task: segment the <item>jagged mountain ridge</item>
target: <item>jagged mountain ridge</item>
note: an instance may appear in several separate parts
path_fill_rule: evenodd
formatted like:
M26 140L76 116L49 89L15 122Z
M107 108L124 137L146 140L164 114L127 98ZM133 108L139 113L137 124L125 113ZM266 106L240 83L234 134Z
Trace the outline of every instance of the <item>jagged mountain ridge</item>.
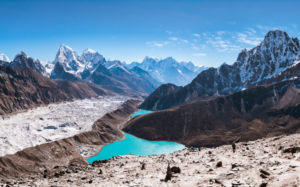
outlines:
M300 54L300 46L298 38L290 38L287 33L280 30L274 30L268 32L263 41L254 48L248 51L244 49L239 55L236 62L232 65L241 70L241 79L242 83L246 86L252 83L268 78L273 75L280 72L284 69L292 65L297 58Z
M108 61L100 54L88 48L89 49L84 50L81 56L73 49L63 44L62 43L57 53L54 61L43 61L41 62L32 58L32 61L36 64L35 67L29 65L25 66L19 63L14 67L27 67L35 70L45 76L55 79L60 79L72 81L93 81L95 77L93 74L99 65L102 65L110 71L116 74L125 73L127 78L130 74L135 78L129 78L134 82L142 82L139 80L136 81L132 79L143 79L146 83L146 87L151 87L152 89L143 90L142 93L145 94L145 93L149 94L157 88L163 82L172 82L176 84L182 85L193 79L204 67L195 66L192 62L178 62L171 57L164 59L154 59L147 56L142 64L137 63L138 70L135 66L127 65L126 63L116 60L112 61ZM136 86L131 87L132 84L124 83L133 90L137 89ZM2 61L0 65L10 66L10 63ZM154 69L159 67L159 71ZM95 81L99 83L104 81ZM156 63L152 63L153 59ZM139 86L144 87L144 84ZM110 82L114 82L112 79ZM44 67L43 69L40 64Z
M174 59L171 57L169 57L165 59L158 59L151 57L146 56L142 62L143 63L133 62L130 64L123 64L126 66L131 69L132 68L136 66L146 71L155 79L160 82L165 83L171 83L179 86L183 86L189 83L202 71L208 68L203 66L202 67L196 66L191 62L178 62Z
M83 53L80 57L75 50L63 44L62 44L59 49L56 56L55 60L51 63L55 64L55 66L52 72L52 78L59 78L63 77L63 74L66 73L73 74L73 76L78 78L79 79L84 79L86 78L94 72L97 68L100 63L102 65L111 71L114 71L114 67L119 67L123 69L129 73L128 69L125 67L123 65L120 61L116 60L112 61L106 61L106 60L102 55L97 52L96 52L89 48L83 51ZM65 72L61 72L61 69L65 70L63 71Z
M136 66L131 69L129 71L134 75L150 82L151 82L151 83L155 89L161 85L160 83L159 83L153 78L148 74L149 73Z
M113 86L118 86L136 93L149 94L154 90L160 85L157 81L153 80L150 75L146 75L148 72L143 72L144 76L139 75L133 71L131 71L123 65L120 61L116 60L112 61L107 61L103 56L96 52L90 49L86 49L80 57L75 50L65 45L61 45L54 61L55 66L51 73L51 79L61 79L75 81L83 81L93 83L100 85Z
M280 30L273 30L268 32L263 41L251 50L247 51L246 49L242 50L238 56L237 61L232 65L224 64L217 68L210 68L200 73L192 82L181 89L175 92L167 94L155 99L150 95L141 106L141 108L151 110L161 110L197 100L205 100L213 98L219 95L225 95L239 91L259 85L269 84L274 82L268 80L275 76L281 72L290 68L295 68L295 65L299 62L298 60L300 53L300 49L299 40L296 38L290 38L287 33ZM282 79L291 78L289 74ZM293 73L293 75L298 76L298 74ZM276 81L281 81L277 77Z
M12 67L21 68L30 68L34 70L40 74L45 76L47 77L51 76L50 75L46 70L45 68L38 59L35 59L31 57L29 57L23 52L19 52L15 57L13 61L1 61L1 58L0 61L0 66ZM4 58L7 60L7 59L9 60L8 58Z
M99 61L102 65L105 61L105 58L97 52L93 51L94 50L87 48L89 49L84 50L82 56L81 56L83 61L84 61L86 65L86 69L93 70L96 68L99 63Z
M141 93L150 93L157 88L157 84L155 81L151 83L151 79L146 79L146 78L151 76L145 72L143 72L147 74L144 76L137 76L134 74L129 72L118 66L114 66L113 68L108 69L104 66L100 64L99 64L97 68L97 69L85 80L99 85L114 86L123 87L121 88L132 90L132 92ZM112 70L114 71L109 71Z

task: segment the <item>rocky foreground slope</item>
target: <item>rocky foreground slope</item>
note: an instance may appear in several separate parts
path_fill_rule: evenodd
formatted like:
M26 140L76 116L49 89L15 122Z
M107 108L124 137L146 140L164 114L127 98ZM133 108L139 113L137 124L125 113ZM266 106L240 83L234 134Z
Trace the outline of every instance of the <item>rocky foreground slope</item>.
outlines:
M122 104L122 107L110 113L108 113L94 123L92 127L92 130L80 133L70 137L47 143L24 149L12 155L7 155L0 158L0 178L16 178L29 175L41 174L45 170L52 171L54 166L67 166L73 163L87 163L84 157L86 156L76 149L78 146L83 145L92 149L100 150L103 145L125 138L124 133L118 127L130 119L132 114L138 110L137 107L141 100L129 100Z
M176 142L189 146L218 146L230 143L239 137L242 141L250 141L266 137L270 137L287 133L296 133L300 131L300 123L299 119L300 113L300 91L299 87L300 83L299 79L279 82L271 85L259 86L249 89L237 92L228 96L223 96L207 101L200 101L185 105L136 117L129 121L122 129L126 132L132 134L140 138L151 140L164 140Z
M187 149L167 155L137 156L131 155L118 156L105 161L95 162L91 165L84 163L75 163L71 164L66 167L56 167L42 171L34 175L16 179L2 179L0 184L5 184L23 186L38 186L42 187L51 186L174 186L189 187L193 186L206 187L231 187L235 186L264 187L292 187L300 185L299 173L300 171L300 134L286 135L253 141L236 143L236 150L234 154L231 145L225 145L213 148ZM168 164L169 161L172 173L169 181L165 182Z

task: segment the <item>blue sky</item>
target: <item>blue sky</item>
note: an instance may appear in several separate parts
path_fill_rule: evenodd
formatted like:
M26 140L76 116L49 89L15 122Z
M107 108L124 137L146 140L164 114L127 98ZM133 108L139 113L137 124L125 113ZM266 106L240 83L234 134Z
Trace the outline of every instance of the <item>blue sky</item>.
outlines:
M242 48L252 48L260 42L268 31L272 29L281 29L287 32L290 37L300 37L299 11L300 1L256 0L186 0L182 1L176 0L171 1L167 0L136 0L108 0L102 1L88 0L82 1L74 0L70 1L62 0L58 1L36 0L25 0L21 1L11 0L0 0L0 18L1 22L0 37L0 53L5 53L11 60L19 51L23 51L28 55L43 60L54 60L56 54L60 45L65 44L75 49L80 56L85 48L90 48L98 52L106 58L129 62L136 61L141 62L146 55L158 58L164 58L171 56L179 61L191 61L198 65L217 67L224 62L231 64L235 61Z

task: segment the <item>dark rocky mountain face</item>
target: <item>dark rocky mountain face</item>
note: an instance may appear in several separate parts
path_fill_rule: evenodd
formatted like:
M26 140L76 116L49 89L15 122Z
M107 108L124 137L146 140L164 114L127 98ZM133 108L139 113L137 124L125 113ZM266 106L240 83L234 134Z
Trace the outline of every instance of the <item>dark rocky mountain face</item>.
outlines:
M48 78L43 76L29 68L17 68L0 66L0 114L4 114L13 112L19 110L27 109L32 108L38 106L42 104L47 104L55 102L64 101L69 101L70 99L67 94L62 91L56 83Z
M38 73L30 68L19 68L0 66L0 115L11 113L17 111L36 107L44 104L48 104L56 102L66 101L70 101L74 99L81 99L85 98L96 97L100 95L118 95L116 94L130 95L135 94L129 89L124 89L119 87L113 86L102 87L102 86L84 82L72 82L65 80L57 80L56 82Z
M4 66L9 67L9 62L3 61L0 60L0 66Z
M161 107L172 107L168 105L168 103L172 103L176 98L174 98L174 94L171 93L175 93L181 89L183 87L179 87L173 84L169 83L170 84L164 84L159 87L153 92L151 93L149 97L147 97L145 101L138 107L142 108L146 108L150 110L154 110L157 109L159 110L163 108ZM160 104L159 99L162 95L166 96L167 99L163 101L165 102Z
M151 77L148 73L149 72L147 72L136 66L135 67L129 70L131 74L132 73L135 76L140 78L148 82L152 87L154 89L158 88L161 84L162 83L160 83Z
M112 76L112 74L107 68L100 64L99 64L96 70L94 71L97 73L102 73L104 75L108 76Z
M65 70L62 64L60 63L56 63L53 70L51 75L50 78L53 79L60 79L72 81L80 81L81 79L78 75L70 73L71 72L65 71Z
M123 83L128 87L131 89L143 94L149 94L153 91L155 90L150 83L143 79L132 75L131 73L127 71L123 71L123 69L119 68L116 68L113 74L113 78Z
M144 76L139 75L138 76L136 72L130 72L126 69L122 69L124 68L119 66L113 67L112 71L111 71L104 66L100 64L96 70L93 73L87 80L99 85L113 86L117 86L125 89L130 90L133 92L142 94L146 94L146 95L152 92L156 87L152 84L151 79L146 81L145 79L150 78L143 74Z
M27 56L24 52L21 52L17 54L12 62L0 62L0 65L3 66L9 67L24 68L30 68L42 75L50 77L49 76L49 75L46 71L46 70L43 65L42 65L38 59L37 60Z
M99 85L91 84L92 83L78 82L72 82L65 80L57 80L55 81L58 85L60 89L61 88L71 99L81 99L101 96L106 95L116 95L119 94L114 92L107 89L105 89ZM124 95L129 94L131 93L128 93L124 92Z
M299 40L296 38L290 38L287 33L280 30L273 31L269 31L262 42L254 48L248 51L245 48L239 55L236 62L232 65L223 64L218 68L211 68L203 71L189 84L171 94L165 95L150 99L146 99L145 103L150 101L156 103L159 108L148 108L145 106L152 106L153 104L144 103L140 106L144 109L161 110L191 102L198 100L205 100L217 97L219 95L225 95L229 94L258 85L262 85L274 82L276 77L277 82L290 77L279 76L279 73L285 70L292 71L295 67L294 63L298 63L297 59L299 58L300 50ZM171 96L174 100L170 99Z
M199 101L170 109L155 112L145 115L135 117L123 127L124 131L144 139L157 141L161 140L174 141L189 146L217 146L231 143L237 139L244 141L250 141L265 137L270 137L287 133L294 133L300 131L300 124L298 119L300 116L300 91L299 87L300 83L299 79L279 82L271 85L258 86L245 90L237 92L227 96L223 96L207 101Z

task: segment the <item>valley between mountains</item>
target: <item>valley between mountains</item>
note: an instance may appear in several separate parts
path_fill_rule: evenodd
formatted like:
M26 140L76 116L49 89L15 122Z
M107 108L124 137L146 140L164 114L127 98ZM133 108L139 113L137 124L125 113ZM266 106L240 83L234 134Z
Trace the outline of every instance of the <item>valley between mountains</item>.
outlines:
M233 64L223 64L217 68L195 66L192 62L178 62L170 56L164 60L146 56L141 63L135 62L127 64L118 60L106 60L104 56L90 49L84 50L81 56L72 48L62 44L59 48L54 60L50 62L42 61L28 56L23 52L18 53L11 62L3 53L0 57L0 174L2 184L21 186L161 186L287 186L300 185L297 175L299 164L299 147L298 134L300 130L300 41L281 30L271 30L255 48L242 50ZM89 164L86 159L101 153L101 149L108 144L125 139L125 132L147 141L166 141L179 143L189 148L165 155L150 155L141 157L133 155L123 155ZM140 109L153 111L147 114L131 117ZM167 169L168 164L175 167L172 172ZM238 148L234 154L231 149L235 144Z
M73 136L82 132L90 131L95 121L96 121L106 114L112 112L120 107L126 101L134 98L127 96L108 96L104 97L100 96L99 97L90 99L76 100L72 102L64 102L56 104L51 104L32 109L26 112L22 112L12 115L6 115L0 118L0 124L2 124L0 135L0 156L3 156L7 154L13 154L24 149L24 148L31 147L45 143L54 141Z

